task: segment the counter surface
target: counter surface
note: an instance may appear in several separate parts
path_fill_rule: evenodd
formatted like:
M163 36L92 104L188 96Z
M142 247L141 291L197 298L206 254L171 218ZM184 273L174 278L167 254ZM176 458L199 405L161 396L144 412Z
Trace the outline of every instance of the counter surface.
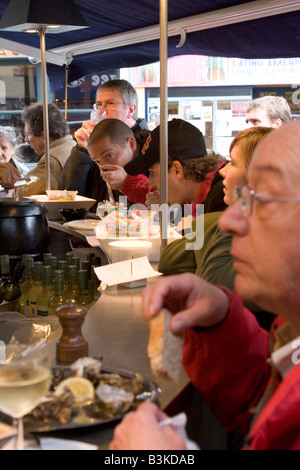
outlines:
M81 331L88 342L90 356L103 357L103 367L141 373L146 378L156 383L161 390L159 401L161 408L165 410L172 415L184 410L188 416L188 435L199 443L202 448L211 449L224 449L226 444L226 435L202 401L191 385L183 369L178 384L159 379L152 374L147 353L147 346L149 334L149 327L146 321L141 317L142 288L130 289L123 287L109 287L89 310L86 317ZM79 440L98 445L100 449L107 449L112 436L116 422L113 423L51 433L51 436Z

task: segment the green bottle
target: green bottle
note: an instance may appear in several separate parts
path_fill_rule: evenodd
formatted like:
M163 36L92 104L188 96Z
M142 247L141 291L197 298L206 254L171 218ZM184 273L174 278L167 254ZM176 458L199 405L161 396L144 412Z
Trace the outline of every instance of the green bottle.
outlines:
M39 294L43 287L42 279L43 269L43 263L39 261L38 261L34 263L33 272L33 284L31 288L29 289L28 294L28 313L29 317L36 317L37 315L37 307L36 302L38 294Z
M87 271L82 269L78 271L78 292L76 297L76 301L78 305L86 306L86 305L90 304L93 300L88 289L88 278Z
M33 259L31 258L26 259L25 276L23 282L22 281L20 285L21 295L19 299L18 308L18 312L22 313L23 315L28 316L28 292L31 287L32 287L33 283Z
M91 276L91 262L87 260L83 260L81 264L81 269L85 270L87 271L88 285L88 290L90 290Z
M36 303L37 316L49 316L49 302L51 297L52 297L54 292L52 284L52 271L51 266L47 265L43 266L42 281L42 285L43 285L42 289L37 296Z
M43 256L43 262L44 266L47 266L51 264L50 261L51 256L52 258L52 254L48 252L46 253L44 253Z
M71 265L69 266L68 267L68 284L67 295L67 299L76 299L76 298L78 291L77 287L78 285L77 276L78 278L78 273L77 266L75 265Z
M51 266L52 272L52 282L54 286L54 273L56 269L57 271L57 257L55 256L51 256L49 259L49 265Z
M68 267L67 262L66 260L59 260L58 263L58 269L63 271L64 281L64 286L66 290L68 287L68 280L67 271Z
M76 265L78 270L80 269L80 258L75 256L74 255L70 261L70 265Z
M23 276L23 274L25 269L25 265L21 262L19 261L16 265L10 281L5 285L4 300L8 302L14 301L18 299L21 293L20 286L20 282Z
M73 257L73 254L71 252L67 252L65 255L65 260L66 260L68 265L71 264L71 261Z
M9 283L10 277L10 262L9 255L1 255L0 258L0 268L1 272L0 285L0 303L4 300L5 290L6 285Z
M49 315L55 315L56 313L56 309L63 305L65 305L67 300L67 297L64 286L64 278L63 271L61 270L55 270L54 273L54 295L50 298L49 303Z

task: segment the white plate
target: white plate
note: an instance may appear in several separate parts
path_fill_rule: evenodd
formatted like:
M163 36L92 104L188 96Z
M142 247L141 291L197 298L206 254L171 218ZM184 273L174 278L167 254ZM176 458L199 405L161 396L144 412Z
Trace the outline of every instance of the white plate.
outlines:
M81 220L75 220L64 223L63 225L80 231L94 231L95 228L99 222L99 220L88 219L85 219Z
M48 201L48 195L33 195L29 197L45 204L48 210L46 217L50 220L61 220L61 216L59 210L64 208L68 209L69 208L84 208L89 209L96 202L94 199L86 198L82 196L77 195L74 201L62 201L52 200Z

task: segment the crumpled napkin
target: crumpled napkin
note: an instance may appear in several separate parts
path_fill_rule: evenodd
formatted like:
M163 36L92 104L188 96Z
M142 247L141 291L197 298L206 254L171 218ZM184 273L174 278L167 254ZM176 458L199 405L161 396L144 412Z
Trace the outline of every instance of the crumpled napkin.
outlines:
M189 450L201 450L199 446L193 441L188 438L185 427L186 427L187 422L187 418L186 414L183 412L171 417L166 419L160 422L159 423L158 425L160 428L170 424L178 434L185 440L186 444L186 449Z

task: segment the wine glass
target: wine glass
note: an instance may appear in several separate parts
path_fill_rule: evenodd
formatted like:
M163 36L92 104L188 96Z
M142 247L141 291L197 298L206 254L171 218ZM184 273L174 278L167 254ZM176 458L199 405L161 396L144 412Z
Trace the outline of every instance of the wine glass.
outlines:
M47 356L42 349L36 349L27 345L7 345L5 349L5 357L0 366L0 411L11 417L18 422L16 444L16 449L21 450L24 448L24 440L23 417L37 406L50 387L51 379L51 371L48 362Z

